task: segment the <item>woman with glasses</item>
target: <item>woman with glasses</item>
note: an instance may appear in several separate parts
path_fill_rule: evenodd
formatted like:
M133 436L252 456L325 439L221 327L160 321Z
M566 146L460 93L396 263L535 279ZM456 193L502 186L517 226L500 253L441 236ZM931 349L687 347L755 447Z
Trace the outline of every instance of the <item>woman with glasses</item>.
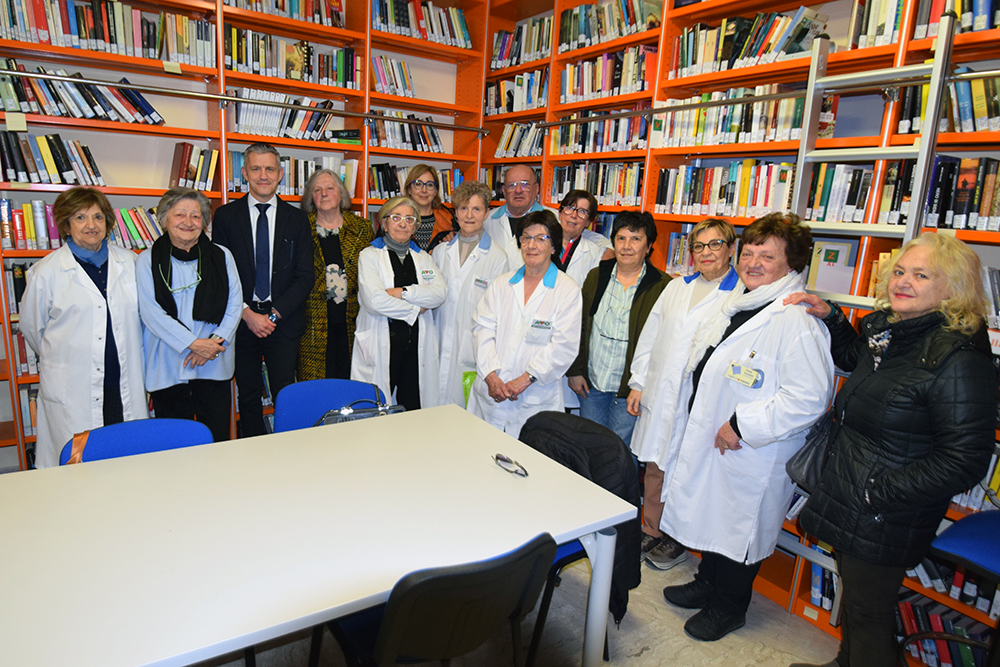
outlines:
M312 233L314 267L317 279L306 301L306 331L299 343L298 379L349 378L351 367L351 353L358 309L358 260L360 252L372 242L373 234L369 221L350 212L350 194L338 175L327 168L314 173L307 182L301 206L308 216Z
M556 268L552 260L554 251L562 246L562 230L555 216L549 210L527 213L519 222L516 230L524 265L516 271L502 275L490 284L473 317L473 331L477 372L469 402L470 411L497 427L516 437L527 419L540 411L564 409L562 378L578 353L582 307L580 290L574 281Z
M563 234L562 248L560 253L552 258L558 268L571 277L581 288L589 272L597 266L600 261L614 258L614 253L609 244L598 243L593 237L598 234L584 235L585 230L595 221L598 212L596 199L588 191L576 189L568 192L561 202L558 215Z
M702 641L714 641L743 626L752 595L753 582L763 560L773 552L795 488L785 472L785 463L803 444L809 427L826 411L832 392L834 376L827 329L802 308L784 304L782 299L804 287L803 271L811 255L811 233L795 214L771 213L755 221L743 231L737 268L740 279L713 316L701 322L686 348L665 465L661 529L703 556L693 581L664 588L664 597L672 606L701 610L689 618L683 627L689 636Z
M395 396L395 402L410 410L439 405L438 335L431 310L443 304L447 294L446 283L430 256L412 241L419 220L418 205L408 197L392 197L379 210L379 221L386 234L375 239L359 256L358 274L360 306L353 349L351 379L377 384L386 396Z
M62 447L77 433L106 425L148 417L143 381L141 328L135 290L135 254L106 242L115 215L105 195L96 189L79 187L62 192L54 202L54 217L64 245L34 264L28 273L20 311L20 329L29 345L39 356L38 432L35 448L35 467L57 466Z
M663 473L669 457L677 453L670 449L670 437L683 400L680 390L689 342L701 324L715 315L738 282L736 271L731 265L736 238L734 228L726 220L709 218L697 223L688 237L695 271L693 275L670 282L650 312L638 341L630 368L628 413L638 418L629 445L639 461L645 463L642 556L647 563L656 569L667 570L687 559L686 549L659 529L663 506L660 495L663 484Z
M451 241L435 249L432 256L449 286L448 296L444 304L435 310L435 320L440 334L440 399L442 404L453 403L463 408L467 405L470 383L476 369L471 328L472 315L490 283L498 276L508 271L507 256L482 228L489 209L490 189L482 182L466 181L457 187L453 196L460 231Z
M439 174L435 168L426 164L418 164L410 169L405 180L405 194L416 204L419 220L413 241L423 250L429 250L431 240L437 237L440 232L454 232L454 213L444 206L440 194ZM449 236L442 240L450 240Z
M211 212L207 197L195 190L177 187L166 191L157 206L158 218L165 233L137 259L136 276L140 314L142 319L146 390L150 392L156 417L195 419L209 428L216 442L229 439L231 407L230 381L234 375L235 359L232 344L242 311L242 290L236 265L229 250L210 241L206 231Z

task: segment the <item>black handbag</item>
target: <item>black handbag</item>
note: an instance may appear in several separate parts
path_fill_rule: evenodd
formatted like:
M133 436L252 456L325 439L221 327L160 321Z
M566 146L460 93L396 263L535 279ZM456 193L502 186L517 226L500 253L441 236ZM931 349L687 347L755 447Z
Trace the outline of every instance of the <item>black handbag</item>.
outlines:
M831 445L831 435L835 411L831 407L810 429L803 445L786 463L786 472L793 482L806 492L811 493L817 485L828 458Z
M359 399L342 408L329 410L321 416L314 426L321 426L359 420L404 412L406 407L399 405L385 405L373 399ZM369 404L375 407L354 408L360 404Z

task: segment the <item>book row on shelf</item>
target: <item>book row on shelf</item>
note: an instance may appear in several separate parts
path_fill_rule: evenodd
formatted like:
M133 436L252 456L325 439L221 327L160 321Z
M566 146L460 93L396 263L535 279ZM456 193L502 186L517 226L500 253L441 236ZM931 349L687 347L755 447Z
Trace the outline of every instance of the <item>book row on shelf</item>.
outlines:
M730 105L689 109L655 115L651 140L653 148L719 145L796 140L800 139L805 98L803 96L755 102L754 97L785 92L785 87L778 84L768 84L752 87L744 87L703 94L684 99L666 100L667 107L712 101L737 100L741 101ZM824 97L817 137L824 138L832 136L838 96Z
M484 98L484 112L486 116L525 111L538 108L543 108L548 104L549 74L547 68L518 74L509 79L497 81L489 81L485 82Z
M938 126L938 132L958 132L965 133L991 131L1000 131L1000 96L996 79L987 77L968 80L950 81L946 89ZM929 91L929 86L912 86L903 89L900 94L902 103L897 129L897 134L916 134L921 132ZM954 69L955 75L974 71L967 67L959 67Z
M17 205L9 199L0 199L0 246L5 250L46 250L60 248L60 238L53 214L53 206L41 200L35 200ZM20 293L14 292L18 297Z
M297 20L310 22L330 27L345 28L345 11L344 0L300 0L296 2L289 0L270 2L262 0L224 0L225 5L241 9Z
M964 510L976 511L985 510L997 510L997 495L1000 491L1000 465L998 465L998 455L994 452L988 470L981 483L952 498L953 503ZM987 293L991 291L987 285ZM990 269L996 272L997 269Z
M714 28L704 24L686 27L673 40L672 61L667 77L673 79L770 63L788 56L808 55L813 38L823 32L829 17L806 7L800 7L792 17L776 12L759 13L752 19L738 16L723 19L718 27Z
M451 7L435 7L434 2L427 0L420 2L416 0L371 0L371 25L373 29L425 40L465 49L473 48L464 12L461 8Z
M598 204L604 206L640 206L645 165L643 162L625 162L611 163L586 161L553 167L552 184L550 195L550 202L559 203L571 189L581 189L595 194Z
M140 92L129 88L78 82L60 81L4 74L0 79L0 91L5 111L144 124L164 124L164 120ZM1 71L25 71L25 67L7 58ZM60 69L49 72L39 65L35 72L69 77L65 70ZM82 74L76 73L71 76L82 80ZM123 77L118 82L128 84L127 78Z
M725 165L713 167L702 166L700 160L674 168L664 168L659 171L654 211L658 214L706 216L758 217L771 211L790 210L795 168L791 163L749 159L733 160Z
M224 27L224 63L227 70L245 73L358 90L361 88L361 55L352 47L338 47L312 44L306 41L286 39L269 33L236 27L227 23Z
M373 199L386 199L404 194L405 190L404 186L406 178L410 170L409 166L397 166L386 163L370 164L368 170L368 196ZM436 169L439 184L438 193L442 201L450 202L452 193L463 182L464 178L462 171L457 168L451 169Z
M32 437L37 435L36 429L37 419L37 404L38 384L29 384L18 387L18 392L20 401L22 426L25 438Z
M804 220L812 222L863 222L874 173L872 167L843 164L822 163L812 170L815 189L811 187L812 201L807 206ZM898 223L895 217L890 221L887 216L886 222Z
M646 150L650 118L646 116L629 117L558 126L550 131L549 148L549 155L566 155L615 151ZM630 109L621 109L613 111L583 111L571 114L567 119L600 118L609 114L649 108L650 102L642 101Z
M175 62L206 67L215 67L215 30L210 22L166 12L144 14L141 10L125 3L109 0L74 1L70 0L30 0L23 2L0 2L0 38L35 43Z
M376 92L383 94L414 98L413 76L409 64L404 60L388 55L380 55L372 54L371 58L372 64L372 78Z
M535 157L542 155L545 133L537 123L507 123L504 127L494 153L494 158Z
M925 596L904 586L900 590L897 608L895 634L898 642L902 642L904 637L921 632L939 632L953 634L988 643L991 630L988 626L964 615L960 612ZM979 667L985 664L985 651L980 648L944 639L928 639L910 644L908 650L913 658L930 667Z
M994 0L965 0L955 6L961 9L959 19L956 23L956 30L961 32L980 31L989 29L1000 24L1000 5ZM926 37L934 37L938 35L939 20L945 9L945 0L920 0L917 11L914 33L914 39L922 39Z
M204 149L189 142L180 142L175 145L168 184L170 188L179 187L184 187L196 189L200 191L214 191L215 177L219 154L218 149Z
M978 158L974 157L960 158L938 154L934 160L931 172L927 200L925 204L925 226L958 229L971 229L983 231L1000 231L1000 193L996 191L1000 181L997 177L998 160L987 157ZM897 181L905 177L902 173Z
M560 14L559 53L587 47L660 27L663 8L663 0L612 0L607 2L584 4L565 9Z
M358 159L345 159L339 154L331 154L311 159L303 159L290 156L281 156L280 165L284 172L281 182L278 187L277 194L283 196L302 196L306 182L312 174L321 169L330 169L339 174L350 192L355 192L358 164ZM232 192L248 192L248 185L242 177L244 157L242 150L229 150L226 179L228 190Z
M491 68L495 70L549 58L551 53L552 16L543 16L523 20L516 23L513 31L498 29L494 36L491 60Z
M652 88L650 79L655 78L657 65L657 51L655 47L646 45L638 45L618 51L604 53L591 60L567 63L559 73L560 79L560 104L566 104L647 91Z
M388 119L365 119L370 128L369 137L369 145L379 147L419 151L433 153L444 153L444 147L436 128L426 125L415 123L406 123L403 119L417 119L416 114L405 114L399 111L376 111L372 112L383 115ZM422 120L433 120L429 115ZM397 118L402 120L389 120L389 118Z
M0 164L8 182L97 185L106 185L89 148L77 140L64 141L59 134L41 135L21 134L11 131L0 131Z
M342 138L347 139L356 138L330 127L337 116L316 109L334 109L335 103L330 100L317 101L308 97L298 97L283 93L246 88L230 89L230 95L243 99L292 104L301 108L287 108L243 102L235 102L233 112L228 116L229 130L236 133L317 141L337 142Z

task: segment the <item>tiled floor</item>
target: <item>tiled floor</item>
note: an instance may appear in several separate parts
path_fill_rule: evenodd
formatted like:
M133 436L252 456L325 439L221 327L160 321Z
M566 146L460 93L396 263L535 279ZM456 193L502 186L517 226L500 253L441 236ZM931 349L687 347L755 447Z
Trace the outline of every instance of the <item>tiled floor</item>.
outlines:
M756 593L748 614L746 626L717 642L703 643L691 639L683 633L683 624L694 612L671 607L663 600L663 586L687 582L692 576L698 561L691 559L668 572L660 572L643 566L641 586L631 592L628 612L619 628L610 627L610 666L744 667L748 666L785 667L791 662L824 663L832 659L838 646L835 639ZM587 561L582 561L567 570L563 583L554 594L537 664L541 667L568 667L580 664L586 593L590 573ZM304 667L307 662L309 640L306 632L257 648L257 664L261 667ZM502 633L474 653L451 662L454 667L507 667L512 664L509 633ZM336 643L328 633L324 637L321 667L343 667L344 660ZM198 667L237 667L242 664L242 657L231 655ZM526 644L534 619L532 614L522 628Z

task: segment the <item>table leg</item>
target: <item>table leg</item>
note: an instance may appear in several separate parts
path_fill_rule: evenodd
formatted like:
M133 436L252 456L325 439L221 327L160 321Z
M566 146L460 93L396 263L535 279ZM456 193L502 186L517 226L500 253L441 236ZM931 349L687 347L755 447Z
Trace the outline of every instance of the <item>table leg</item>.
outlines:
M603 652L606 634L611 582L614 560L617 531L612 527L579 538L587 552L591 564L592 572L588 599L582 663L583 667L597 667L602 664Z

